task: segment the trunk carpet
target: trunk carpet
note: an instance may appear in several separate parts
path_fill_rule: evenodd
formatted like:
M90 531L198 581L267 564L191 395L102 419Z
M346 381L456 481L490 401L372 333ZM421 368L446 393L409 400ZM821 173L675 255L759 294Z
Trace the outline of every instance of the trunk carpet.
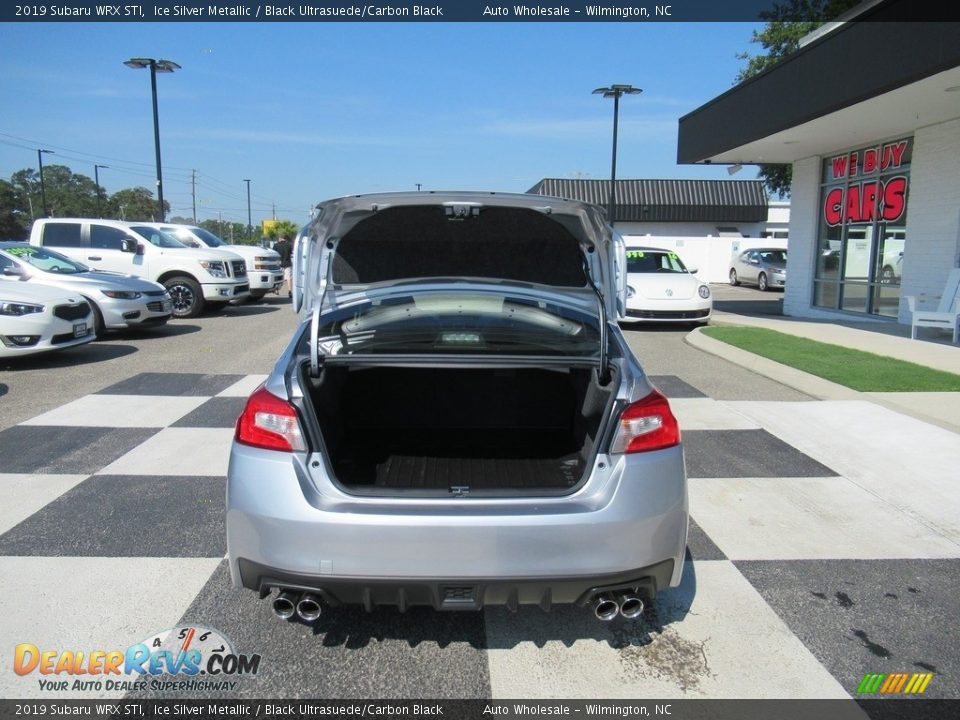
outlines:
M544 432L505 432L441 431L429 433L427 441L420 432L416 437L398 438L395 430L363 432L365 438L392 437L388 447L382 445L374 452L356 443L348 443L334 462L336 475L345 485L362 485L388 488L441 489L457 486L468 486L474 489L570 488L580 480L583 470L580 454L572 451L568 433Z

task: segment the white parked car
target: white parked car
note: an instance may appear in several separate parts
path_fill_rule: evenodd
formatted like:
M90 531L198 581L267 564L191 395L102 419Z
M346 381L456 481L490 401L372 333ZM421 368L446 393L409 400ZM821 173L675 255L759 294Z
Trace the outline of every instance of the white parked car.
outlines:
M105 219L63 218L45 218L34 221L29 243L37 247L51 248L93 269L132 274L163 285L171 295L173 317L188 318L198 316L208 304L223 304L249 296L246 263L238 254L217 249L189 249L174 237L146 224Z
M94 328L97 335L102 335L104 331L165 324L172 315L172 302L169 294L163 286L135 276L95 271L57 252L23 243L0 242L0 279L13 282L24 281L55 286L69 293L79 293L92 306Z
M279 253L271 249L253 245L228 244L212 232L198 226L164 223L140 223L144 225L155 227L173 236L186 246L199 249L212 248L233 252L244 258L247 269L247 277L250 287L250 299L261 300L267 293L277 291L284 282Z
M89 342L95 338L92 309L80 294L41 284L13 282L0 282L0 357L16 357L71 347Z
M670 250L642 247L628 247L626 252L627 264L627 295L625 316L620 318L621 322L689 322L697 324L707 324L712 314L712 296L709 286L695 276L696 269L687 269L676 253Z

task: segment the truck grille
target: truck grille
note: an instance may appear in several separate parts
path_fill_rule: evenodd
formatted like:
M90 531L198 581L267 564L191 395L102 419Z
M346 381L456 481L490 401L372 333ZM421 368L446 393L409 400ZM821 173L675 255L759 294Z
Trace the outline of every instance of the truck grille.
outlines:
M75 305L59 305L54 308L53 314L59 318L68 321L72 321L81 319L87 317L90 311L89 305L84 301Z
M246 277L247 273L245 263L244 261L232 261L231 265L232 267L233 275L235 278L239 278Z

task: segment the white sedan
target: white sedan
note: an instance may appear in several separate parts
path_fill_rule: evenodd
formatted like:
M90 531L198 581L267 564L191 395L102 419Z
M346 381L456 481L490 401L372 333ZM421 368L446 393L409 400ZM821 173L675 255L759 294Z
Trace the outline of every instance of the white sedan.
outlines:
M688 322L696 324L707 324L712 312L712 298L709 286L694 275L695 270L687 269L675 252L663 249L639 247L628 247L626 252L627 262L627 292L626 315L620 319L624 323L643 322Z
M70 347L92 341L95 337L92 309L80 294L41 284L0 281L0 357L15 357Z

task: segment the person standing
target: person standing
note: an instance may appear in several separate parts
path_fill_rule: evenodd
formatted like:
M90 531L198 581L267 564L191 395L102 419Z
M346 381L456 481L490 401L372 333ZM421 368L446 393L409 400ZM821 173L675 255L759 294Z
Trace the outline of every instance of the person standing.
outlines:
M273 249L279 253L281 266L283 271L284 283L289 297L292 297L292 246L289 240L286 236L280 236L279 240Z

